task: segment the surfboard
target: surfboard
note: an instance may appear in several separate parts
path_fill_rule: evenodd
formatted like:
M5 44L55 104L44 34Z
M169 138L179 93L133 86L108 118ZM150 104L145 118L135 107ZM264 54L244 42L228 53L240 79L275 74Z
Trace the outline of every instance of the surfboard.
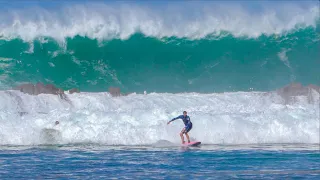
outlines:
M186 146L197 146L201 144L201 142L199 141L190 141L192 142L188 143L187 142L181 145Z

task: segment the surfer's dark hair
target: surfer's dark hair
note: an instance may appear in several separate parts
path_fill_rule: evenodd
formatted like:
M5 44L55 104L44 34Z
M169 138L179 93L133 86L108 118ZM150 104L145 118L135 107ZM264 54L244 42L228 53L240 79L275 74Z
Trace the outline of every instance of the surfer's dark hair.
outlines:
M188 113L185 111L183 111L183 113Z

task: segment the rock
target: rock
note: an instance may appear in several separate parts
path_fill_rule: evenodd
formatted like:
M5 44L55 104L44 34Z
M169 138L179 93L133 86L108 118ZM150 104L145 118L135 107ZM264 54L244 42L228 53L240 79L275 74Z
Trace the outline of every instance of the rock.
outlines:
M110 95L114 97L121 96L120 89L121 88L115 87L110 87L109 89L109 93L112 94Z
M315 85L311 84L309 86L308 84L308 88L316 90L319 94L320 92L320 86Z
M34 90L35 88L33 84L23 84L19 86L18 86L13 89L18 90L21 92L26 93L32 95L34 95Z
M46 88L43 83L38 83L35 85L34 94L34 95L43 94L41 93L46 93Z
M304 87L299 83L294 83L290 84L284 87L277 91L278 93L279 94L283 96L293 96L306 95L308 93L308 89L305 87Z
M31 95L48 94L56 94L54 95L64 94L63 90L58 88L51 84L44 85L43 83L37 83L36 85L30 84L25 84L18 86L12 89L17 90L18 90L24 93L30 94Z
M135 93L129 92L127 93L121 93L121 96L127 96Z
M48 84L44 87L46 87L46 94L58 94L56 95L60 94L62 94L60 93L64 91L63 90L58 88L51 84Z
M78 93L80 93L79 89L75 88L69 90L69 94Z
M64 92L63 89L58 88L51 84L44 85L43 83L38 83L35 85L29 83L27 84L23 84L12 89L17 90L18 90L24 93L26 93L30 95L48 94L52 94L57 95L62 99L67 101L71 104L72 104ZM74 88L72 91L77 92L79 92L80 91Z
M278 95L279 95L284 99L286 104L294 102L296 98L294 97L299 96L305 96L308 98L308 102L310 103L314 102L314 99L316 99L312 96L315 96L313 92L314 91L315 91L320 94L320 90L319 86L315 85L302 86L302 84L300 83L292 83L280 89L279 89L276 91Z

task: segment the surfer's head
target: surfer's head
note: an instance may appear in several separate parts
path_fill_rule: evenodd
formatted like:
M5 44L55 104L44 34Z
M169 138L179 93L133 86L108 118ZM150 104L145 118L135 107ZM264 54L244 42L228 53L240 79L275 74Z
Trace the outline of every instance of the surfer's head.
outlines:
M58 125L59 123L59 121L57 121L56 120L55 125Z
M183 111L183 115L186 116L187 114L187 112L185 111Z

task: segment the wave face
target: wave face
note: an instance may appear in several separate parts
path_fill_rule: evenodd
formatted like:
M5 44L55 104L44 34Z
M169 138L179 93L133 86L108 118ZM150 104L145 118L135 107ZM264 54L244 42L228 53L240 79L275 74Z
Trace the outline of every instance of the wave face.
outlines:
M273 4L263 3L259 4L253 2L250 8L241 4L206 2L183 2L168 4L156 2L149 5L142 3L131 4L117 3L104 3L78 4L69 2L50 9L42 5L25 8L10 7L0 12L0 88L4 90L23 82L35 82L52 83L61 88L67 89L76 87L83 91L95 92L100 91L106 91L109 86L117 86L126 92L140 92L145 90L155 92L200 92L245 91L251 90L264 91L274 89L294 81L304 84L320 84L319 63L319 13L318 2L306 4L297 4L279 3Z
M191 138L200 141L205 144L245 144L268 143L319 143L319 93L314 92L314 103L308 103L307 97L296 97L295 103L284 105L281 97L274 93L252 92L237 92L209 94L190 93L170 94L151 93L146 95L136 94L114 98L107 93L83 93L67 95L69 101L62 100L54 95L41 94L37 96L27 95L17 91L0 91L0 107L0 121L1 125L0 138L0 145L34 145L48 143L59 143L63 144L74 143L94 143L112 145L145 145L168 141L175 143L180 143L179 133L183 127L183 122L179 119L167 125L168 120L181 114L183 110L187 110L193 124L193 128L189 133ZM60 125L54 126L56 120L60 121Z

